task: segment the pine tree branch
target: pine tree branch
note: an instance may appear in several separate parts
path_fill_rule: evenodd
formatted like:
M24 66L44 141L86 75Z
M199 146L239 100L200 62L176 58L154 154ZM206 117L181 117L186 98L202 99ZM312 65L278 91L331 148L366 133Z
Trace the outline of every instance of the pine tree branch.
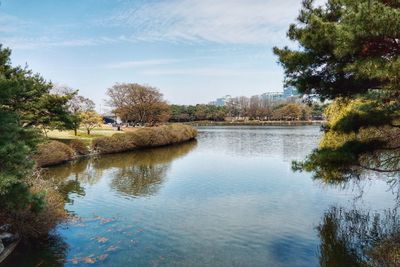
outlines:
M359 165L355 165L355 166L368 170L377 172L382 173L391 173L400 172L400 168L396 169L389 170L385 169L383 169L372 167L365 166L361 164L357 164Z

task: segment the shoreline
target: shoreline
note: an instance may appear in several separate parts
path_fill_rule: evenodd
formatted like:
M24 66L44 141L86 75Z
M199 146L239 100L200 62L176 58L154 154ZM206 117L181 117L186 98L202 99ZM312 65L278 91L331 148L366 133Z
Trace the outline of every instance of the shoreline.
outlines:
M103 156L115 154L120 154L138 151L141 151L150 149L166 147L184 144L190 142L192 142L196 140L196 136L194 138L179 142L163 145L158 146L154 146L142 147L130 150L122 151L119 152L105 153L92 152L88 154L82 155L75 155L73 158L56 163L48 165L38 166L38 168L49 168L69 163L72 163L79 160L92 157Z
M188 125L197 127L206 126L301 126L318 125L322 125L326 122L324 121L244 121L246 122L239 121L235 122L235 121L230 122L228 121L198 121L196 122L184 122L181 124Z
M59 165L78 160L82 158L110 154L129 152L179 144L195 140L197 136L197 130L192 126L180 124L169 125L149 128L142 128L132 132L118 133L112 136L94 138L89 148L83 143L77 139L72 139L76 142L80 142L85 148L85 153L81 153L79 148L74 148L60 140L53 139L42 147L34 158L38 168L45 168ZM60 153L51 153L55 150Z
M165 142L159 144L149 143L141 145L136 145L133 147L126 146L126 142L121 148L121 144L117 149L108 147L106 151L97 148L91 144L87 154L81 154L76 152L75 150L73 155L67 156L48 163L41 164L37 162L38 168L45 168L57 166L89 157L104 155L109 154L114 154L148 149L173 145L177 145L195 140L197 136L197 132L195 135L187 137L181 140L168 140ZM309 126L316 125L314 126L323 125L324 121L248 121L244 122L212 121L199 121L193 122L180 123L181 126L194 128L192 127L222 126L247 126L251 127L266 126ZM93 138L92 142L95 143L102 140L112 140L116 143L122 137L128 137L137 131L127 131L125 132L115 133L115 136L99 137ZM69 145L61 139L54 138L50 140L63 144L70 149ZM160 128L171 126L179 126L179 124L169 124L166 126L160 126ZM158 127L150 128L140 128L143 129L154 129ZM79 139L70 139L72 140L83 141Z

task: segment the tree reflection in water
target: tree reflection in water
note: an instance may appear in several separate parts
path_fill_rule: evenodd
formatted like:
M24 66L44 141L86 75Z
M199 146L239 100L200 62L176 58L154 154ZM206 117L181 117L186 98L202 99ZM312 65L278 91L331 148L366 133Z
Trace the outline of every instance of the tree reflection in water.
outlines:
M72 193L83 197L85 193L83 185L92 185L97 183L101 178L105 170L113 170L112 176L111 187L120 192L134 197L143 196L148 196L156 193L163 180L170 165L173 160L187 154L197 146L196 140L176 145L125 153L106 155L81 160L60 166L49 168L44 171L44 176L53 181L64 195L67 203L73 204L73 200L69 197Z
M347 210L343 208L332 207L325 213L321 223L317 228L320 239L320 247L319 256L320 266L327 267L342 266L400 266L400 218L396 210L392 211L386 211L381 214L358 210L357 209Z
M65 266L67 255L68 249L68 245L63 238L57 235L52 234L48 236L48 238L38 243L32 242L22 242L18 245L16 250L0 265L3 266L8 266L12 267L17 266L47 266L58 267Z
M143 196L147 196L156 193L160 185L165 178L166 173L172 161L175 159L185 155L197 146L197 141L192 141L182 144L127 153L118 154L82 159L78 161L46 169L43 172L44 177L53 181L64 195L67 203L73 204L73 199L70 194L76 194L80 196L85 196L85 189L84 185L92 185L99 182L105 170L112 170L112 174L111 186L116 190L134 197ZM75 264L72 259L67 262L68 245L61 236L55 235L50 235L46 242L34 243L29 246L26 244L20 244L12 255L4 262L2 266L60 266Z
M313 173L313 179L320 182L321 184L342 189L353 186L359 190L360 194L357 198L361 199L364 191L363 186L364 182L373 179L381 180L387 182L396 200L396 207L391 211L386 211L380 214L356 209L348 210L339 207L334 207L330 209L325 213L321 223L317 229L320 237L320 266L326 267L345 266L388 266L392 267L400 266L400 219L397 213L398 205L400 202L400 179L399 172L377 172L358 167L346 168L332 164L329 160L321 161L316 160L315 155L311 154L305 163L293 162L292 169L301 171L305 170Z
M197 146L196 140L183 144L143 150L132 153L128 153L103 156L97 159L94 163L94 167L101 170L113 168L117 168L112 175L111 187L119 192L126 194L133 197L148 196L155 194L159 189L166 175L168 169L172 161L175 159L185 155Z
M95 171L90 165L90 160L86 159L82 159L67 164L54 167L43 170L43 175L46 179L50 179L57 187L59 191L63 194L66 203L73 204L73 199L69 196L72 194L76 194L80 196L85 196L85 192L83 187L80 184L84 182L88 183L90 180L92 184L99 179L99 175L95 173Z

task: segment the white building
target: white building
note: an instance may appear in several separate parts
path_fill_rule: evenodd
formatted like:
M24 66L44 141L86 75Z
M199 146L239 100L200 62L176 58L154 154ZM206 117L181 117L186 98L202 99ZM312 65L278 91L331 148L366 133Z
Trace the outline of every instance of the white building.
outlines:
M209 104L217 106L225 106L228 101L232 98L230 95L227 95L221 98L218 98L214 101L210 102Z
M261 93L261 98L269 102L281 101L285 100L285 96L284 96L283 92L267 92L262 94Z

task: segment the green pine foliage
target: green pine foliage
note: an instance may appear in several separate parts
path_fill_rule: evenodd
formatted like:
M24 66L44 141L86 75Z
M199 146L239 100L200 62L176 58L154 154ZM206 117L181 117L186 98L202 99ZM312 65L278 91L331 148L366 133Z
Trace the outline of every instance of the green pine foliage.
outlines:
M34 162L32 158L38 144L44 140L39 130L50 127L63 128L68 127L71 120L67 105L70 96L59 96L50 94L51 83L47 82L39 74L34 74L26 68L12 66L10 60L11 51L0 46L0 204L0 219L17 225L21 222L27 222L23 225L36 229L30 233L38 234L41 228L48 220L43 217L36 217L39 213L48 214L49 208L52 204L45 200L50 198L39 190L35 189L34 183L39 181L35 174ZM53 192L49 187L47 192ZM61 215L64 209L59 209ZM18 229L23 233L25 229Z
M326 110L327 123L324 136L318 149L303 163L295 163L293 168L317 172L315 176L325 178L331 177L335 181L357 174L366 169L382 172L395 172L400 171L400 81L400 2L396 0L329 0L325 6L315 7L312 0L305 0L296 24L291 25L288 32L288 37L300 45L301 50L293 50L287 47L273 49L285 71L287 84L296 86L300 92L307 94L316 93L323 99L333 100L333 104Z
M32 196L29 193L28 188L23 181L32 174L33 161L29 160L28 156L32 153L39 138L37 132L32 129L26 129L17 125L17 115L10 113L0 112L0 197L0 201L3 207L11 210L16 209L23 208L29 204Z
M33 161L28 158L33 153L40 137L38 133L35 129L28 127L23 127L24 118L18 114L24 114L29 108L28 99L33 99L40 96L45 90L46 86L41 78L24 69L12 67L9 60L10 54L10 50L0 48L0 148L0 200L4 208L12 210L17 209L21 209L32 204L30 201L36 198L29 193L28 186L24 182L26 177L32 176Z

